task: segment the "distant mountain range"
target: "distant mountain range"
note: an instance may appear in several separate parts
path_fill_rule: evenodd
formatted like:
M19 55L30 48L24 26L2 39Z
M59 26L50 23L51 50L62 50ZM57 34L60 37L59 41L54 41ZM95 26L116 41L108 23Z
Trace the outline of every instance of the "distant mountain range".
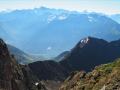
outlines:
M42 55L46 57L52 58L56 56L61 53L61 52L66 51L73 47L76 43L77 42L84 37L88 36L92 36L105 39L111 41L111 40L115 40L120 38L120 25L115 21L109 17L102 14L96 13L85 13L75 12L58 9L51 9L43 7L39 8L24 10L17 10L9 12L0 12L0 37L1 37L10 44L15 46L26 52L28 52L31 54L37 54Z
M112 15L108 16L120 24L120 14L114 14Z

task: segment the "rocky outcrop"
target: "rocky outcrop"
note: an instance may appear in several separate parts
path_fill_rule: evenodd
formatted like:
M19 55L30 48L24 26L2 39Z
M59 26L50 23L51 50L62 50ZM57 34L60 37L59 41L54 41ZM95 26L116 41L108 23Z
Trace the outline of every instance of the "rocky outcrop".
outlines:
M61 87L60 90L119 90L120 88L120 59L117 60L112 63L106 64L105 64L95 67L95 68L92 72L86 73L83 71L79 72L75 72L66 79L64 83Z
M22 66L17 63L13 55L10 55L9 51L8 50L7 46L1 38L0 40L0 90L37 90L36 86L34 84L37 79L31 77L33 76L35 76L30 73L31 70L27 67L29 66Z

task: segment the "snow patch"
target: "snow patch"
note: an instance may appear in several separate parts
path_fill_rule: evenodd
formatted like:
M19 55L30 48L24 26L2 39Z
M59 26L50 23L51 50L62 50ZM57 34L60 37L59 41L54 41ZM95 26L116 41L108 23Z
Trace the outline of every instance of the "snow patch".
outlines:
M49 16L48 17L47 22L49 23L55 19L57 17L55 15L51 15Z
M64 15L60 16L57 18L60 20L64 20L68 17Z
M88 21L91 22L95 21L95 19L93 17L89 16L88 17Z
M37 82L35 84L37 87L39 83Z
M52 47L50 45L47 49L48 51L52 49Z
M81 43L88 43L89 39L90 38L86 38L86 39L81 40Z

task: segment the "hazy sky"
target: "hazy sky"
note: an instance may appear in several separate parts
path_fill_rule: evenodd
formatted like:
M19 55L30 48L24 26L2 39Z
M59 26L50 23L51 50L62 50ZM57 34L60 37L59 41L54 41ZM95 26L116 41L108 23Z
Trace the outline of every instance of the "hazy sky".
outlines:
M89 11L100 12L108 14L120 13L120 0L0 0L0 11L2 10L11 9L9 10L13 9L11 10L16 9L26 9L39 7L44 6L52 8L59 8L71 10L81 11L85 10Z

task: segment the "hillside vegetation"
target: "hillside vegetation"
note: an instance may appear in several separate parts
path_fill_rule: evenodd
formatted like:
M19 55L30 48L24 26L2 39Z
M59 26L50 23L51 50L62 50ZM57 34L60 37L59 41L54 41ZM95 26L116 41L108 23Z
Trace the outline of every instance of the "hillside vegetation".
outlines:
M119 90L120 88L120 59L117 59L117 60L111 63L105 64L95 67L95 69L91 72L87 73L83 71L79 72L75 72L71 73L71 75L66 79L64 83L61 87L60 90Z

